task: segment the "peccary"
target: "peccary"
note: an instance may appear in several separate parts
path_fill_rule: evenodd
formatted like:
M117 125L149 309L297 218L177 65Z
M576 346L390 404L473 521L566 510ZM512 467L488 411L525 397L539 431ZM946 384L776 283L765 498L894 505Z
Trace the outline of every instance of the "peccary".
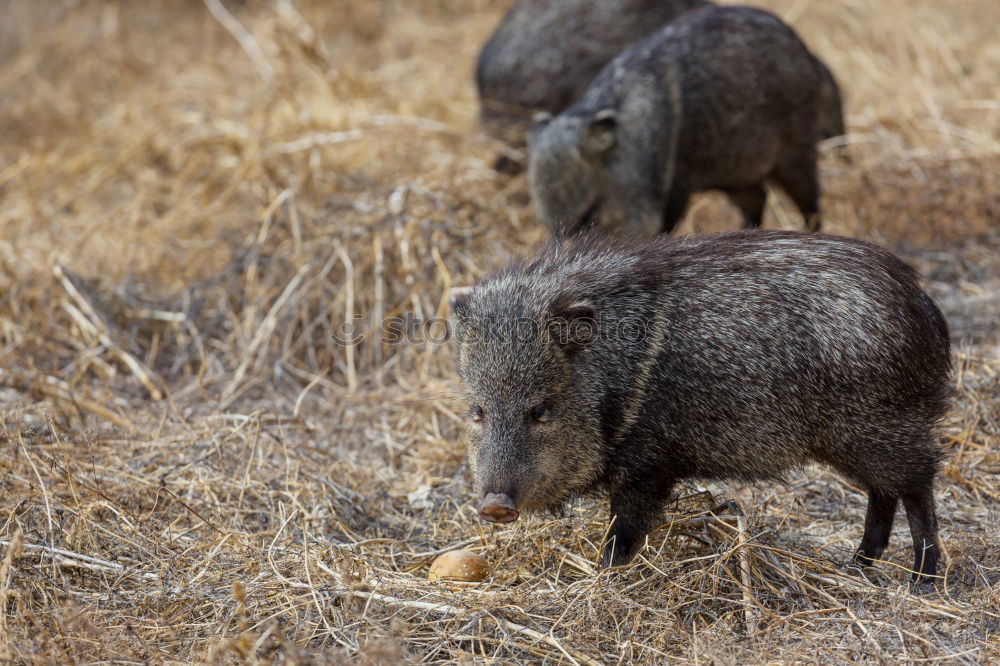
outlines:
M911 268L887 251L863 241L802 232L738 231L675 239L661 237L637 246L600 236L552 246L530 260L518 260L451 298L457 365L470 405L465 426L481 519L496 522L515 520L522 511L552 509L573 496L603 492L609 497L612 522L601 566L625 565L639 549L679 480L690 478L755 481L780 479L784 471L814 460L827 465L868 491L868 509L857 561L870 565L886 548L899 498L903 500L913 538L916 576L934 576L939 555L932 485L942 455L937 428L950 403L950 351L947 324Z
M818 135L821 140L842 136L846 133L843 115L843 106L840 88L833 74L820 59L815 58L820 77L818 131ZM843 158L849 158L849 154L841 147L838 154Z
M601 71L581 98L556 118L541 122L532 131L528 176L530 192L541 217L557 235L571 234L594 222L601 229L646 236L671 231L684 213L691 193L715 188L724 191L743 212L745 228L760 226L766 199L765 182L780 184L799 208L810 230L819 230L816 143L821 72L795 32L772 14L752 7L711 7L689 11L666 27L630 47Z
M475 74L481 105L481 117L487 128L517 144L533 114L541 110L557 115L580 97L601 69L628 46L660 29L688 10L713 4L705 0L518 0L507 12L480 51ZM844 134L840 92L834 76L818 58L815 63L821 72L820 109L820 139Z
M481 103L482 118L488 125L519 124L524 128L535 111L560 112L576 100L602 68L629 45L652 33L689 9L709 5L708 0L518 0L508 11L484 45L478 57L475 77Z

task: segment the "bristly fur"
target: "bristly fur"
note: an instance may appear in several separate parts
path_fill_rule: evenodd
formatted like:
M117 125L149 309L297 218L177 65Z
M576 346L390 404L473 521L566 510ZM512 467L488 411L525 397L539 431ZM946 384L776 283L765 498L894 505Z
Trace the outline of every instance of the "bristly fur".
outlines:
M686 12L665 27L626 49L599 73L579 100L549 122L541 121L532 128L528 180L532 198L540 216L556 235L567 235L592 225L601 230L647 237L672 230L682 218L692 193L708 190L724 191L743 214L745 227L761 226L769 182L784 189L800 210L810 230L819 230L816 149L824 91L833 78L808 50L793 30L770 12L748 7L709 6Z
M636 244L604 238L550 244L533 258L514 261L453 301L458 367L471 404L483 410L482 419L468 421L469 456L480 493L507 493L523 509L542 509L562 502L572 494L606 492L610 498L616 544L604 564L620 564L632 557L678 480L686 478L769 480L810 460L825 463L868 490L871 500L859 559L868 563L885 549L897 500L905 502L917 552L916 571L932 576L938 557L932 485L942 455L936 430L950 403L950 345L946 322L910 267L884 249L859 240L791 232L734 232ZM579 323L583 303L588 335L570 342L552 334L553 323L570 311ZM547 405L546 418L536 422L528 414L538 404Z

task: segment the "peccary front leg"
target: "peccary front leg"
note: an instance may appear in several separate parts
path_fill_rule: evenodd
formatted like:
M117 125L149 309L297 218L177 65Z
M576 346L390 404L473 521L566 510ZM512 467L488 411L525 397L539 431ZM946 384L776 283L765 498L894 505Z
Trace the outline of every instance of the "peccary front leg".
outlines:
M867 508L864 534L858 550L855 555L855 561L864 566L872 566L874 560L880 559L888 544L898 502L898 497L873 489L868 492L869 499Z
M765 208L767 193L763 183L758 183L739 188L728 189L724 191L730 199L742 212L744 219L743 227L747 229L760 228Z
M913 580L918 583L929 583L928 577L935 576L939 557L937 538L937 525L931 480L922 487L907 493L902 497L912 535L915 558Z
M616 492L611 495L610 512L612 522L602 554L601 569L625 565L631 560L641 547L648 533L656 524L661 515L661 510L664 502L663 495L642 492L631 489Z

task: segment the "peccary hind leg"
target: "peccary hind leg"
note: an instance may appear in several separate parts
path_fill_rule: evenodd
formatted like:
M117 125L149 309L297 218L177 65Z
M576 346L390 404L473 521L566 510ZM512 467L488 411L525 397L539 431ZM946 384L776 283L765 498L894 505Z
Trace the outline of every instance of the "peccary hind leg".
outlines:
M612 523L602 552L601 569L625 565L631 560L642 545L647 534L655 525L660 516L663 503L661 496L634 491L617 491L611 496L610 509Z
M898 498L894 495L889 494L873 489L868 492L869 499L867 508L864 534L859 548L855 556L855 561L864 566L872 566L874 560L879 559L888 545L895 513L898 503Z
M915 558L913 580L918 583L929 583L928 577L935 576L939 557L937 538L937 525L932 488L932 482L929 481L922 487L914 491L904 494L902 498L906 511L912 537Z
M733 203L741 210L744 218L743 228L748 229L758 228L761 226L767 195L766 189L762 183L758 183L739 188L728 189L724 191Z

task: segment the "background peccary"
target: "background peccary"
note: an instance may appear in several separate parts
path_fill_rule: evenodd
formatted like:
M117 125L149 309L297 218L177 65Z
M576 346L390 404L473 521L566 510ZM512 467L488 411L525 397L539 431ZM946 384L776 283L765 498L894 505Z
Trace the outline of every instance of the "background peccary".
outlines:
M553 508L574 495L599 492L609 495L612 524L601 564L622 565L631 559L658 518L676 482L684 478L767 480L810 460L825 463L867 490L869 499L864 535L856 558L867 565L886 548L898 500L902 499L913 535L916 572L933 576L939 558L932 483L942 455L936 430L950 403L950 351L947 324L909 266L879 247L853 239L779 231L743 231L671 240L663 237L634 247L608 239L551 247L532 260L516 262L451 298L459 371L470 405L465 429L482 519L499 522L517 519L520 511Z
M516 143L536 111L558 114L579 98L602 68L627 47L663 27L688 10L713 4L705 0L519 0L508 10L478 55L475 77L481 104L481 117L487 128ZM844 134L840 91L834 76L822 62L817 59L821 74L819 133L821 140Z
M748 7L709 7L688 12L658 32L630 47L600 72L580 100L556 117L533 128L528 175L530 192L541 217L557 235L576 232L593 223L602 229L647 236L671 231L684 213L691 193L715 188L724 191L743 212L745 227L759 227L765 206L767 181L780 185L800 209L810 230L819 230L816 154L819 90L822 77L811 55L790 27L768 12Z
M840 88L833 74L819 58L815 58L820 77L818 129L819 138L823 140L844 135L846 131L843 115L843 106ZM843 158L849 158L849 154L841 148L838 154Z
M489 126L515 124L523 129L536 111L560 112L576 100L602 68L629 45L651 34L687 10L711 4L706 0L519 0L509 9L481 50L477 60L476 81L481 103L482 118Z

